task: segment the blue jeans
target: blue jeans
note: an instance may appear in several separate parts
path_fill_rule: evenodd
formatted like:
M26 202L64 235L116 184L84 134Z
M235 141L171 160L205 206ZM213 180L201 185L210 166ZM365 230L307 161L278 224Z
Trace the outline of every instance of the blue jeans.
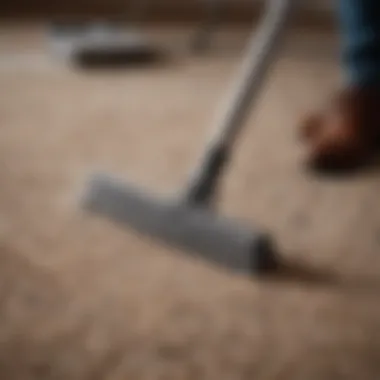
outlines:
M361 86L365 86L380 85L380 0L339 0L339 17L342 40L342 59L350 84Z

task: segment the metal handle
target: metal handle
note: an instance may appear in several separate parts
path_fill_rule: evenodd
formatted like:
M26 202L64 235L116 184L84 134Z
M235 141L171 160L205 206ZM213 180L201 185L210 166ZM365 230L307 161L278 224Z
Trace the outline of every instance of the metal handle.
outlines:
M266 75L274 59L273 54L277 52L278 44L286 23L290 9L291 0L269 0L264 16L259 26L251 35L245 56L231 92L221 107L221 114L217 115L216 122L216 127L206 147L205 152L191 176L185 194L187 202L208 204L213 198L217 187L218 178L228 159L233 146L239 133L244 125L244 122L256 99Z

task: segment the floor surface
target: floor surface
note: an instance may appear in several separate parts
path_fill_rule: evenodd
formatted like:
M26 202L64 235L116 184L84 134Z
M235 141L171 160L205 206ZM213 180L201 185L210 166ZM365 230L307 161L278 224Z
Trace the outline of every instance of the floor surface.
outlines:
M213 53L197 57L185 50L189 35L186 31L172 31L155 36L171 49L171 60L156 67L118 71L85 71L71 69L65 62L51 55L42 26L3 24L0 33L0 239L0 379L19 380L173 379L338 380L377 380L380 375L380 208L379 204L380 170L372 170L350 179L313 179L302 167L302 148L296 138L297 124L302 113L326 100L339 83L336 39L330 35L300 31L289 33L281 56L239 142L236 156L227 173L220 201L220 211L273 232L283 259L290 263L286 274L275 279L248 279L193 260L82 211L78 203L86 177L95 169L106 170L157 191L174 192L181 184L201 148L215 109L238 63L246 32L230 31L217 38Z

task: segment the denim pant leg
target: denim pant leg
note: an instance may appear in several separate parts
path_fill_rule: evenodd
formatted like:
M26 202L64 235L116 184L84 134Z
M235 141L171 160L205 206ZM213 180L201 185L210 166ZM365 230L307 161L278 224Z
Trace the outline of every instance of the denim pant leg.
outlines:
M380 0L339 0L338 11L341 31L342 45L342 59L347 79L350 84L361 86L376 85L380 85Z

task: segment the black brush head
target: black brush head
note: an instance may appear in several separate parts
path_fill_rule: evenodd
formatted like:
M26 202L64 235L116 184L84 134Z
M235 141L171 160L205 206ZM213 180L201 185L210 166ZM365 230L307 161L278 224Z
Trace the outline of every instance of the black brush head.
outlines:
M104 46L90 47L78 47L73 49L71 55L73 62L80 67L97 68L108 67L115 68L135 66L143 66L161 62L164 60L164 55L162 51L152 46L140 46L124 44L126 45L114 47L105 45Z
M50 31L52 45L55 51L61 56L68 58L76 66L86 68L104 69L113 68L121 68L134 66L138 67L161 63L168 57L162 48L152 43L148 40L139 32L122 28L117 25L107 24L97 24L73 22L57 23L52 24Z

